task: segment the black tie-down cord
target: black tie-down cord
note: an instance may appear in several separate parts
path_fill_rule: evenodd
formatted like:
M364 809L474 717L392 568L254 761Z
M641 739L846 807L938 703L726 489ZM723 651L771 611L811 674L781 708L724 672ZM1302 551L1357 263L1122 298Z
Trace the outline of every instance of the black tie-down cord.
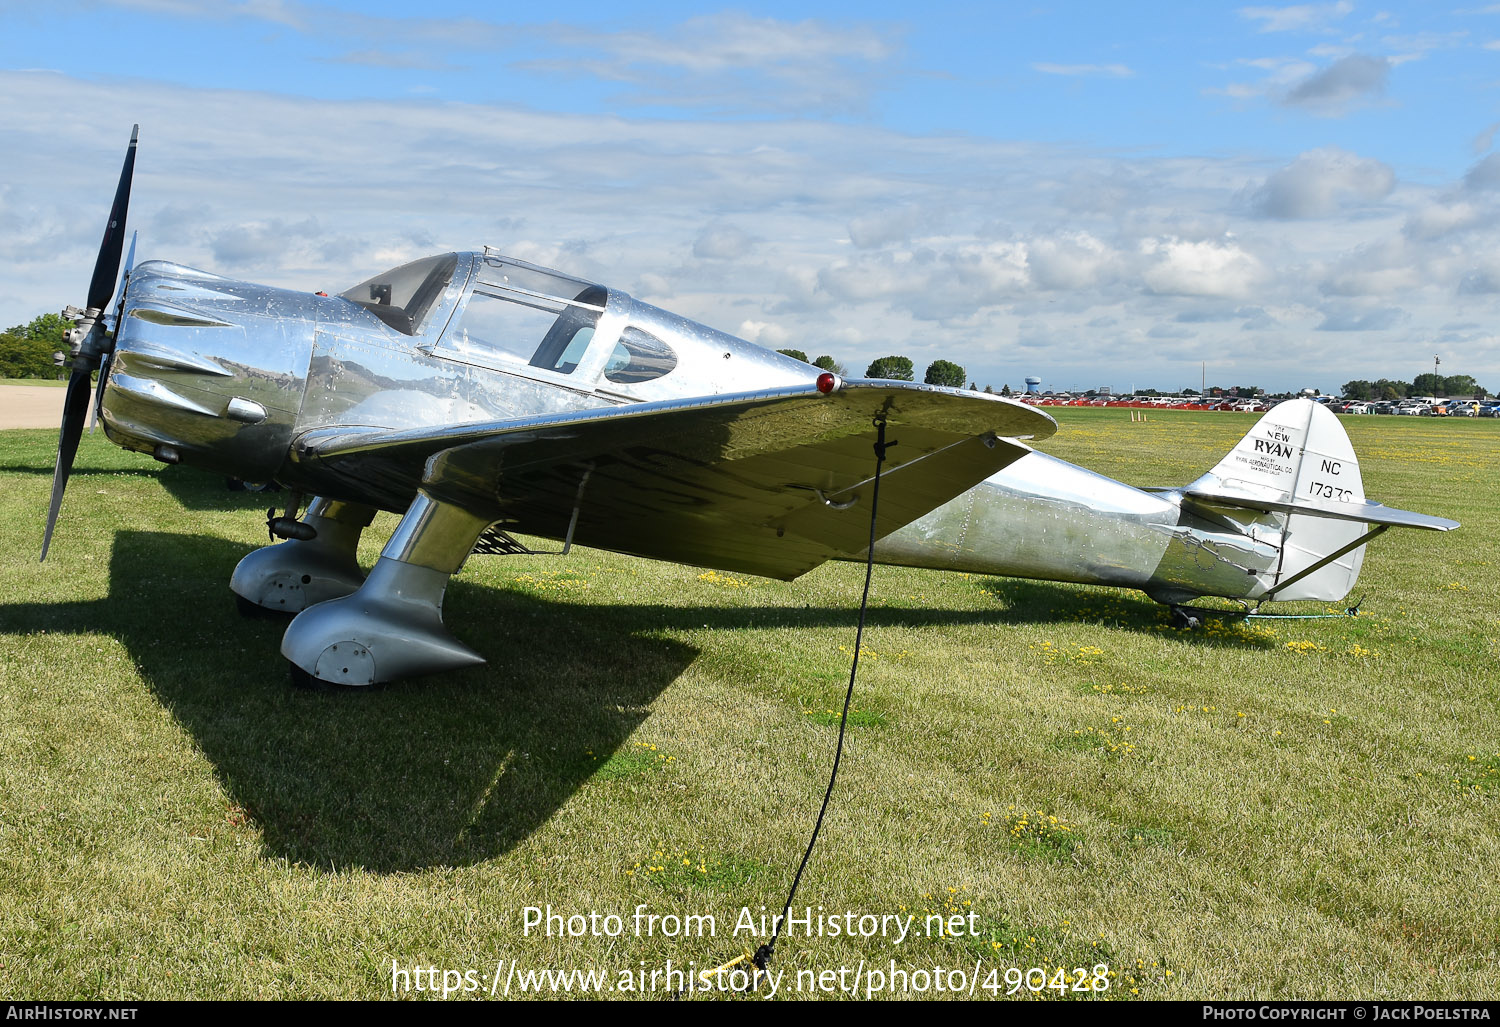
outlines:
M869 542L867 553L864 585L860 606L854 653L847 690L843 705L835 754L827 787L818 816L805 852L790 888L781 916L774 924L771 939L757 949L751 958L755 968L764 973L773 954L781 929L789 916L794 897L814 848L831 798L840 765L848 718L858 668L873 570L873 554L876 541L878 505L881 471L888 449L898 444L894 441L887 443L885 438L886 422L882 415L872 422L878 433L874 446L876 463L872 489Z

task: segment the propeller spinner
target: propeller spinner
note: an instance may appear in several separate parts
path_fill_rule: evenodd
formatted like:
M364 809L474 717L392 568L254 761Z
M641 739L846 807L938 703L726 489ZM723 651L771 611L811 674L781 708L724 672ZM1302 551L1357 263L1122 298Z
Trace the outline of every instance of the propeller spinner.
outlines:
M48 551L70 472L82 434L91 399L91 376L114 345L104 326L103 312L110 302L120 268L130 190L137 149L138 128L137 124L133 129L110 214L98 254L84 310L70 307L62 313L76 324L68 336L72 351L71 374L66 393L49 510L41 556L44 561Z

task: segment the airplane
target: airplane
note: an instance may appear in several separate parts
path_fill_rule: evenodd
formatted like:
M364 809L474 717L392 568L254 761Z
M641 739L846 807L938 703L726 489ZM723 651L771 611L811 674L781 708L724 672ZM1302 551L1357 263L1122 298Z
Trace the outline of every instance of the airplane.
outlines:
M894 381L844 378L634 299L621 291L486 250L434 255L374 276L337 295L255 285L158 259L119 270L139 126L132 135L84 309L70 308L72 362L41 559L46 557L89 407L115 445L249 481L274 480L293 494L283 513L266 518L274 543L245 555L229 580L243 611L292 614L280 646L297 684L359 687L482 664L484 656L450 636L441 619L446 586L472 553L525 553L514 532L652 558L791 580L828 560L867 560L892 564L1138 588L1193 625L1190 603L1204 595L1246 600L1343 598L1355 584L1366 542L1391 526L1450 531L1459 524L1366 501L1354 452L1336 418L1317 404L1295 400L1270 410L1214 469L1183 488L1142 491L1033 450L1058 427L1045 411L996 395ZM400 522L368 575L357 564L356 544L379 510L399 514Z

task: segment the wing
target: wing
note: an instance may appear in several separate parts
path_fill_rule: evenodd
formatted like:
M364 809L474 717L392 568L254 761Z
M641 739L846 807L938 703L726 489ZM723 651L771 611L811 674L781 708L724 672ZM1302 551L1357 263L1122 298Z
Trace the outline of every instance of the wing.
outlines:
M649 404L557 416L396 432L327 428L305 434L292 449L303 476L327 484L326 492L403 510L418 487L514 530L642 556L790 579L833 557L858 554L868 545L870 480L874 470L875 418L885 418L890 449L882 476L877 533L883 536L969 489L1029 450L1007 439L1048 437L1057 427L1051 417L1037 409L989 395L905 383L848 380L827 396L813 386Z

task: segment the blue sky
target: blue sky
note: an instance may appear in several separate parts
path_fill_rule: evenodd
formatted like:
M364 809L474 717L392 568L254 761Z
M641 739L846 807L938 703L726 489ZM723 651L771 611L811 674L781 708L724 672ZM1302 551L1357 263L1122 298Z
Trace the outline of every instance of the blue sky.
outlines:
M995 387L1037 373L1049 387L1197 386L1201 361L1219 383L1333 389L1352 377L1412 378L1441 354L1444 367L1500 389L1500 156L1491 148L1500 118L1500 5L1404 4L923 4L572 4L537 15L501 5L152 0L66 0L46 6L1 3L0 324L79 301L131 122L143 125L132 225L141 231L141 253L275 284L338 289L408 257L487 244L606 283L763 343L832 354L855 372L884 353L955 360Z

